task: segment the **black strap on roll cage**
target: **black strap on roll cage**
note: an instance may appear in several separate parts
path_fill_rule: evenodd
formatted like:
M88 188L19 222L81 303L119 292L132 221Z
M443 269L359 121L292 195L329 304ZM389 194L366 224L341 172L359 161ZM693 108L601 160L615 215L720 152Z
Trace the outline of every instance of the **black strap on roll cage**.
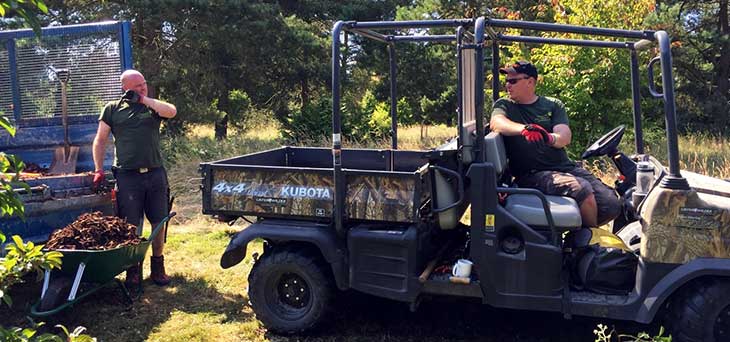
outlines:
M492 57L492 96L495 101L499 95L499 42L511 42L568 45L588 47L626 49L630 51L631 80L636 153L644 153L639 86L639 65L636 51L645 47L654 40L659 45L661 66L662 90L661 96L664 102L669 169L669 175L662 180L661 187L673 189L689 189L688 182L680 175L675 103L670 42L667 32L612 29L550 23L495 19L480 17L476 19L457 19L367 22L339 21L334 24L332 31L332 125L333 129L332 146L334 181L334 201L333 220L337 232L344 237L343 212L346 191L342 166L342 148L340 103L341 99L340 79L342 75L340 49L342 45L340 38L341 33L348 32L388 44L390 72L390 103L392 148L397 149L396 43L403 42L414 42L457 43L457 64L458 72L457 99L462 99L461 76L461 48L475 48L474 66L476 75L484 75L484 47L486 38L490 38ZM484 118L484 77L475 77L476 151L476 162L483 162ZM552 38L532 36L512 36L495 32L493 28L509 28L547 32L556 32L629 39L634 41L595 40ZM455 28L455 35L429 35L423 30L432 28ZM467 29L473 25L473 44L461 44ZM405 30L405 34L383 34L377 30ZM459 124L463 124L461 100L458 104Z

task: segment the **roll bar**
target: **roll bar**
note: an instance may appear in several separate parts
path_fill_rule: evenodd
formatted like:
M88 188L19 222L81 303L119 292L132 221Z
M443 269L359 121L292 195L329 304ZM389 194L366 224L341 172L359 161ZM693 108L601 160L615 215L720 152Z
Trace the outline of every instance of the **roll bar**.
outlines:
M390 103L392 148L397 150L397 84L396 43L408 42L457 43L457 57L462 49L475 49L475 74L484 75L484 47L488 38L491 42L493 85L493 100L499 97L499 42L513 42L566 45L587 47L625 49L630 51L631 78L636 151L640 154L644 151L639 88L639 66L636 50L644 49L652 42L657 42L660 49L662 84L662 97L664 102L669 165L669 175L661 182L661 186L673 189L689 189L687 182L680 173L671 53L668 35L664 31L612 29L561 24L498 19L480 17L475 19L456 19L364 22L350 21L338 21L332 27L332 147L335 189L334 194L335 205L333 211L335 227L339 233L344 234L342 213L345 194L341 155L341 114L340 110L341 94L340 80L341 74L340 37L343 32L354 33L370 39L388 44L391 97ZM483 162L484 116L484 77L475 77L476 143L475 149L477 162ZM549 32L572 33L593 36L627 39L627 41L550 38L535 36L515 36L498 33L493 28L510 28ZM393 30L414 29L430 29L435 28L454 28L454 34L431 35L409 31L405 34ZM462 39L472 33L464 29L473 26L473 44L463 44ZM457 98L463 97L460 82L457 91Z

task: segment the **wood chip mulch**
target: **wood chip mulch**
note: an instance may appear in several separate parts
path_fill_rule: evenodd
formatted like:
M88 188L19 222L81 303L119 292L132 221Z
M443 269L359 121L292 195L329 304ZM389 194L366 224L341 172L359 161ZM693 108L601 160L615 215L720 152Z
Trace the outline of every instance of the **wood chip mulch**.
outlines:
M45 249L50 250L68 249L73 250L105 250L112 249L123 246L138 244L144 240L136 234L136 227L128 223L124 220L114 216L104 216L99 212L82 214L77 220L65 227L54 231L45 245Z

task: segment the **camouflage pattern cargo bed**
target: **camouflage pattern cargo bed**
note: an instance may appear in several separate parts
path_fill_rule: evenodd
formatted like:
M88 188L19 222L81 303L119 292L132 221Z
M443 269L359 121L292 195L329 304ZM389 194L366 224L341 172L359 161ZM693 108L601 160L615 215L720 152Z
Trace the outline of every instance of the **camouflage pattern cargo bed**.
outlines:
M203 177L203 213L225 217L249 216L268 217L281 217L327 221L332 220L334 201L334 190L332 150L328 148L283 147L275 149L208 163L203 163L200 170ZM342 156L346 184L345 215L350 219L409 223L418 221L420 208L428 202L430 190L426 152L413 151L359 149L344 149Z

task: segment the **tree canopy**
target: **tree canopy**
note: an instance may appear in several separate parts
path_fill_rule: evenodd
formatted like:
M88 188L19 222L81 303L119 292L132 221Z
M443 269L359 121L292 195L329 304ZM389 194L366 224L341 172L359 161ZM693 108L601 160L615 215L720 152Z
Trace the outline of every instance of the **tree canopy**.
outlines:
M51 10L40 18L41 24L71 24L111 19L132 21L134 65L147 75L152 93L176 104L180 114L166 126L169 132L182 132L191 124L217 122L220 138L224 137L226 125L245 129L253 118L268 117L279 121L286 136L298 138L308 134L327 134L329 130L331 27L336 20L391 20L455 18L484 16L627 29L665 29L672 37L680 128L720 133L728 126L730 110L730 31L728 24L728 0L701 1L641 0L630 2L615 0L526 0L522 1L444 0L357 0L342 2L315 0L293 1L110 0L101 2L86 0L51 0L45 2ZM502 62L529 58L541 69L540 93L563 99L576 126L576 137L581 145L617 124L631 121L629 57L627 52L607 49L527 44L504 44L502 48ZM456 110L454 49L452 45L419 43L398 45L398 115L401 124L452 123ZM387 134L383 103L389 102L388 45L349 35L343 59L346 78L343 89L346 133L358 137ZM659 129L663 124L660 106L646 92L642 103L647 127ZM641 54L642 81L645 85L645 65L657 51L648 51ZM555 34L552 36L581 38L575 35ZM7 21L1 25L11 27Z

